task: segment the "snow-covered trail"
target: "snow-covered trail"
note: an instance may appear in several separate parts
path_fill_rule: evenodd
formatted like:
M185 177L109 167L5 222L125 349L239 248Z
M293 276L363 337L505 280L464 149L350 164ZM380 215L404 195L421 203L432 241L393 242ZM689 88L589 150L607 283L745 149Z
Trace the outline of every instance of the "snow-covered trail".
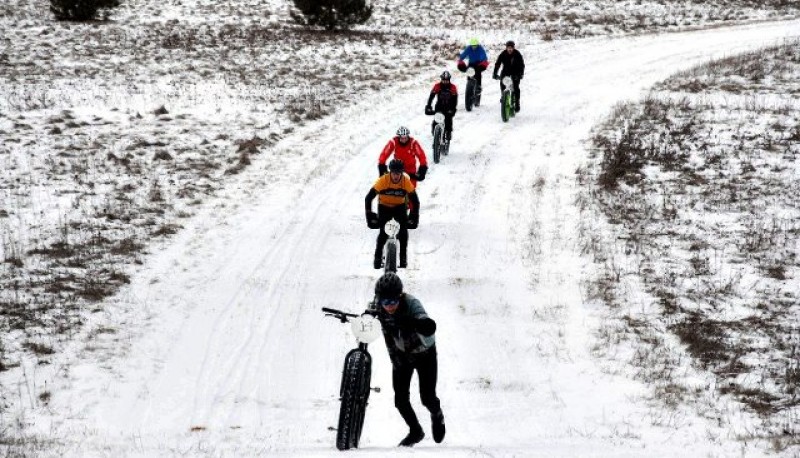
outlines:
M391 91L378 105L373 100L298 131L257 163L146 266L134 283L108 306L109 320L125 322L130 331L108 345L130 345L123 355L100 357L97 351L74 359L52 381L51 413L35 412L38 428L68 443L53 454L130 456L187 455L334 454L332 427L338 412L337 393L342 359L353 343L345 326L321 316L324 305L356 311L365 306L379 273L370 267L375 233L365 228L362 201L376 175L375 159L387 138L403 123L428 146L430 118L420 114L433 78L425 78ZM773 43L800 31L800 21L659 36L521 45L529 69L523 82L522 113L505 125L499 119L497 84L486 75L483 106L457 114L452 152L433 168L419 189L422 208L420 228L410 234L409 269L400 272L409 292L418 296L439 325L440 393L449 433L441 446L426 438L414 451L469 455L613 456L675 456L691 447L695 455L731 455L743 446L700 418L688 418L677 427L653 427L648 406L637 400L647 389L638 383L603 373L591 356L592 334L603 311L583 301L580 282L589 266L579 252L579 214L574 201L577 190L574 173L587 157L583 143L590 129L619 100L636 97L656 81L705 59ZM380 341L371 347L375 359L373 381L384 390L371 396L361 454L403 453L393 447L407 431L393 406L389 363ZM416 399L414 404L427 431L427 415Z

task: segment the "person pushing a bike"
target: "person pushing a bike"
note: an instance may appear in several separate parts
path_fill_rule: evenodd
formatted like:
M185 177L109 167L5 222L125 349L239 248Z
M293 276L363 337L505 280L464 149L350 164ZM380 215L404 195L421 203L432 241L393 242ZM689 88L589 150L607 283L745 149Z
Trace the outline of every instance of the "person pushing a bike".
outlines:
M457 67L462 72L466 72L470 67L475 69L475 79L477 86L477 94L481 93L482 72L486 70L490 64L485 50L477 38L471 38L466 46L459 56Z
M392 380L395 397L395 405L404 420L409 427L409 433L398 445L411 447L421 441L425 435L412 406L410 402L410 386L413 373L417 371L421 402L430 412L433 438L436 443L441 443L445 435L444 417L436 390L438 367L435 339L436 323L427 314L420 301L412 295L403 292L402 280L393 271L385 274L376 282L375 291L378 308L377 317L381 324L386 345L392 365Z
M458 98L457 87L451 83L451 75L449 71L443 71L440 76L440 82L434 84L425 108L425 112L428 116L438 112L444 113L445 119L445 139L448 143L451 138L453 126L453 118L457 110ZM432 107L433 98L436 98L436 104ZM435 127L435 120L432 124L432 132Z
M399 268L407 268L407 253L408 229L414 229L418 226L420 203L411 179L404 171L404 163L398 159L393 159L388 166L389 173L381 176L375 182L365 198L365 207L367 223L370 228L374 229L379 228L380 232L377 238L373 265L375 269L381 269L383 247L388 238L383 226L390 220L394 219L399 223L400 227L398 238L400 246L399 259ZM372 211L372 201L378 196L377 214ZM407 214L407 203L411 201L411 211Z
M427 160L424 150L418 141L411 136L408 128L402 126L398 128L395 136L386 144L379 156L378 161L378 165L379 177L389 172L386 164L390 156L403 162L405 171L411 179L412 183L416 186L417 182L424 180L428 169Z
M514 108L516 112L520 112L520 81L523 77L525 68L524 60L521 54L515 47L514 41L506 41L506 48L498 57L494 66L493 77L496 80L500 80L501 92L505 90L506 86L502 83L502 78L506 76L510 76L513 83L514 100L515 104Z

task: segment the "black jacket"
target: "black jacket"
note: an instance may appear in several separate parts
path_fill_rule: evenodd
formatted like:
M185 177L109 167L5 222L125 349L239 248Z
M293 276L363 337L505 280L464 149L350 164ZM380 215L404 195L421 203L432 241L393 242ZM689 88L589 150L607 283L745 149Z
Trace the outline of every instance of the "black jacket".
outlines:
M436 83L433 88L428 99L427 106L431 106L434 96L436 99L436 103L434 107L434 111L444 113L448 115L452 115L456 112L458 101L458 94L456 86L452 83L444 85L441 83Z
M502 70L499 76L502 78L506 76L518 77L524 75L525 66L523 57L518 50L514 49L511 55L504 50L498 57L494 67L494 76L498 76L498 70L502 65Z

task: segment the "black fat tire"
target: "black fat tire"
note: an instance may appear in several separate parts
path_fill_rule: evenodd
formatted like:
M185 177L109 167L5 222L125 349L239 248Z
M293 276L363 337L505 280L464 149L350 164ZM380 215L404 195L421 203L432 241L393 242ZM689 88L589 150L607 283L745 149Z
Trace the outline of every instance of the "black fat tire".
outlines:
M371 357L367 351L359 349L353 349L346 356L342 377L341 392L341 403L337 433L336 446L338 450L347 450L351 448L358 448L360 438L364 422L367 403L370 391L371 367Z
M471 111L475 100L476 81L472 78L468 78L465 96L465 103L466 111Z
M503 122L508 122L510 115L509 111L510 101L510 96L508 92L504 91L502 96L501 103L501 117Z
M392 272L397 272L397 245L391 241L386 243L385 273Z
M434 163L439 163L440 159L440 152L442 140L442 128L439 124L434 128L433 139L433 155Z

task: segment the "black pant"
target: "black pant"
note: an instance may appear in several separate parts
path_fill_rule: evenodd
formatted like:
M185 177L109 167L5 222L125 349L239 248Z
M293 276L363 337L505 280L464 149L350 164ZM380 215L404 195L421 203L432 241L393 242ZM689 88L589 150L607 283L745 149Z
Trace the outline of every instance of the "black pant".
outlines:
M473 67L475 70L475 74L473 78L476 80L477 86L478 91L480 91L482 82L482 72L485 70L481 67Z
M400 229L397 237L399 241L400 249L400 258L405 260L407 251L408 231L407 225L408 221L407 210L407 206L403 204L392 207L379 204L377 213L380 227L380 231L377 240L375 255L375 259L379 259L382 255L382 250L388 238L383 226L390 220L395 219L400 225Z
M453 117L443 112L445 118L444 122L445 132L445 137L447 140L451 139L452 134L453 122ZM436 123L434 120L432 123L432 134L434 130ZM437 110L438 113L442 111Z
M401 354L397 355L397 364L393 364L393 386L395 394L395 405L408 426L412 429L420 428L419 422L410 402L410 386L413 373L416 369L418 376L421 403L429 410L432 415L439 413L441 409L440 402L436 394L436 387L438 372L437 352L435 346L421 354L405 355Z
M520 87L520 78L512 75L513 88L513 92L515 100L515 108L520 108L520 94L521 96ZM505 90L506 86L502 82L502 76L500 84L501 88L501 93Z

